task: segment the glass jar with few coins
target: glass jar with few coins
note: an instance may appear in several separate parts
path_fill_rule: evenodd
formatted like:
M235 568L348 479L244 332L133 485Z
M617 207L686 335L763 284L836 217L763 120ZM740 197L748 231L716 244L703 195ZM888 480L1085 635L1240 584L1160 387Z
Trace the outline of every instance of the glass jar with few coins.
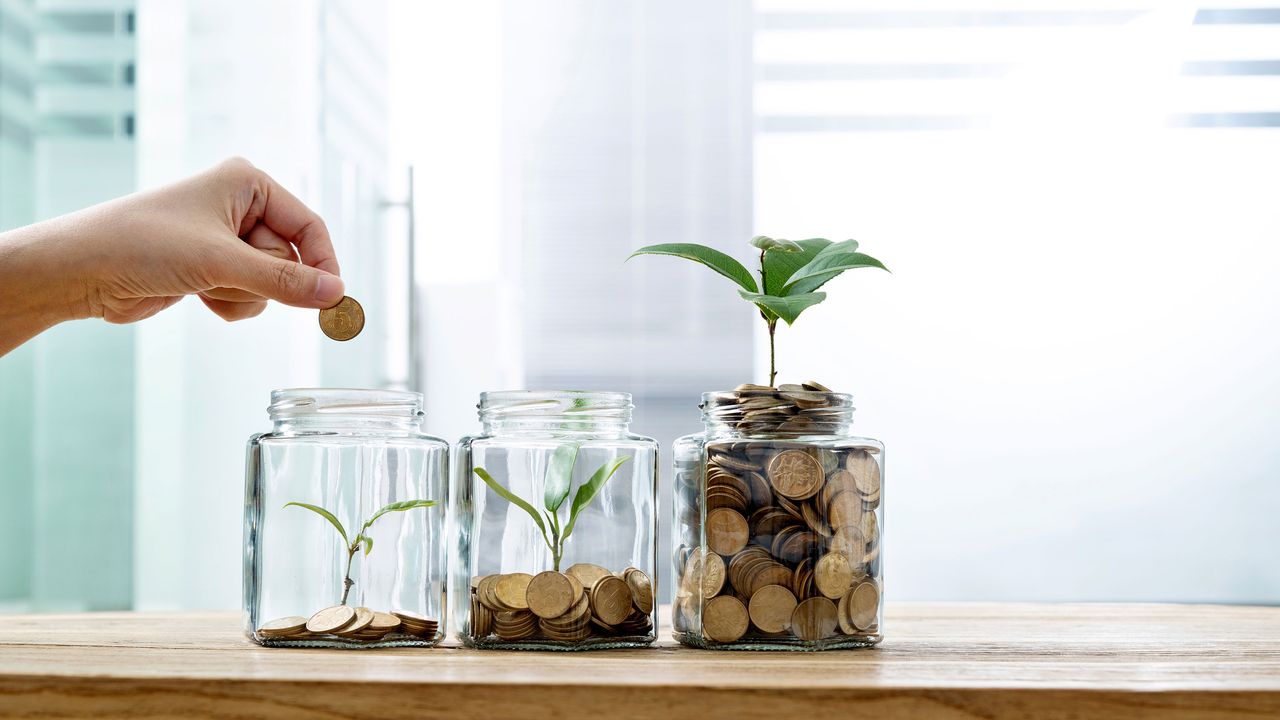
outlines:
M447 503L448 444L422 433L422 395L412 392L336 389L299 389L273 391L268 411L273 424L271 432L251 436L247 450L244 550L245 633L254 641L265 646L356 648L435 645L442 637L447 580L445 526Z
M482 393L479 405L482 433L459 441L455 458L454 514L458 544L452 589L460 641L476 648L569 650L646 646L655 640L657 536L656 489L658 447L655 440L630 433L631 395L617 392L511 391Z
M711 649L820 650L865 647L881 642L883 444L850 432L853 409L850 396L832 392L818 383L772 387L743 384L733 391L703 395L704 431L675 441L674 570L673 636L684 645Z

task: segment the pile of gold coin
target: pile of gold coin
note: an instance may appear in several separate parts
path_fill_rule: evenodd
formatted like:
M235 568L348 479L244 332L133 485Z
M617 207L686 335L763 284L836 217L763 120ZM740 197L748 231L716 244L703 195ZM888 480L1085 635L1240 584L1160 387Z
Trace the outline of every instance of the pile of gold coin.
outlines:
M718 394L706 409L710 415L743 433L804 433L837 423L845 413L846 408L841 408L831 390L818 382L810 381L800 384L782 384L776 387L751 384L739 385L733 392Z
M756 430L751 432L768 438L718 441L705 446L705 462L685 461L676 471L685 525L694 528L701 522L700 501L705 496L705 547L689 546L682 549L673 621L678 633L700 633L705 639L719 643L782 638L811 642L844 636L877 640L880 600L880 536L877 510L881 503L879 449L790 439L787 431ZM794 419L832 406L803 394L823 395L825 388L815 382L799 386L742 386L737 393L747 398L773 397L791 404L741 410L741 421L755 424L773 422L765 412ZM792 420L783 418L770 428L779 429Z
M470 636L474 642L493 637L502 642L545 640L573 644L595 637L623 637L652 635L653 629L651 617L654 605L654 591L650 576L636 568L628 568L618 575L599 565L579 563L562 572L548 571L537 574L511 573L474 577L472 581Z
M342 638L346 640L372 643L392 636L402 638L408 636L429 639L435 639L439 622L405 611L382 612L363 607L339 605L322 609L310 617L292 616L275 619L259 626L256 632L259 637L265 639L314 640Z

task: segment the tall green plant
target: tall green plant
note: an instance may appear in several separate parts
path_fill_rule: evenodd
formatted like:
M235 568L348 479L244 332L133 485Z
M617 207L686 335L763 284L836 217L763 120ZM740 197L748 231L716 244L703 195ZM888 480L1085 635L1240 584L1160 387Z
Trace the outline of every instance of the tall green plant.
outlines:
M354 538L349 538L344 526L333 513L319 506L298 502L288 502L283 507L295 506L312 511L327 520L340 533L348 552L348 557L344 582L344 590L339 604L345 605L354 582L351 578L352 563L355 555L363 546L365 556L371 553L373 548L373 539L366 534L374 522L389 512L401 512L416 508L432 507L437 502L430 500L409 500L389 504L381 508L364 523Z
M606 483L628 459L624 457L601 465L592 475L588 481L579 487L570 506L567 521L562 527L559 511L568 497L579 448L577 444L565 444L556 448L548 462L544 478L543 516L531 503L513 493L494 479L484 468L474 468L473 472L479 477L497 494L523 510L533 519L553 557L554 571L559 571L565 543L572 533L579 515L594 499Z
M741 297L756 306L768 329L770 356L769 386L776 382L775 336L778 319L784 320L789 326L807 309L825 300L826 292L817 292L825 283L847 270L863 267L887 268L877 259L857 251L858 243L853 240L834 242L820 238L795 241L756 236L749 243L759 251L759 285L748 269L732 257L713 248L694 243L675 243L646 246L635 251L629 258L645 254L674 256L698 262L736 283Z

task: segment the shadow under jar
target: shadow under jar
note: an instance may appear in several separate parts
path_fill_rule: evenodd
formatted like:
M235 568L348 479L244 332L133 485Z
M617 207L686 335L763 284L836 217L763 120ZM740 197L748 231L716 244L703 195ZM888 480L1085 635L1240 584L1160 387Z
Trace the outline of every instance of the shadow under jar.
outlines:
M673 637L683 644L700 648L805 651L867 647L881 642L883 444L850 434L853 410L850 395L804 390L759 389L704 394L702 402L705 431L675 441L674 564L676 588L673 610Z
M455 617L467 618L459 627L459 640L471 647L499 649L575 650L644 646L656 640L656 479L658 448L655 440L630 433L631 395L617 392L511 391L482 393L479 406L482 434L462 439L457 446L455 508L459 546L454 574Z
M423 399L419 393L353 389L297 389L273 391L269 410L273 431L250 437L247 453L244 553L244 598L246 632L253 641L266 646L357 648L435 645L441 638L447 579L445 529L448 447L444 441L421 433Z

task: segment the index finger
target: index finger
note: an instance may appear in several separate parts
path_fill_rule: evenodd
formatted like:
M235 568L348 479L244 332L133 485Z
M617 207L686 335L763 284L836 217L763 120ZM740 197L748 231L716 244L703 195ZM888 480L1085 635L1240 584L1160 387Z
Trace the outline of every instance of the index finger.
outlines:
M252 178L254 196L249 209L240 222L240 235L244 236L260 221L267 227L296 247L301 260L304 264L340 276L340 269L328 230L323 220L314 212L266 173L254 168Z

